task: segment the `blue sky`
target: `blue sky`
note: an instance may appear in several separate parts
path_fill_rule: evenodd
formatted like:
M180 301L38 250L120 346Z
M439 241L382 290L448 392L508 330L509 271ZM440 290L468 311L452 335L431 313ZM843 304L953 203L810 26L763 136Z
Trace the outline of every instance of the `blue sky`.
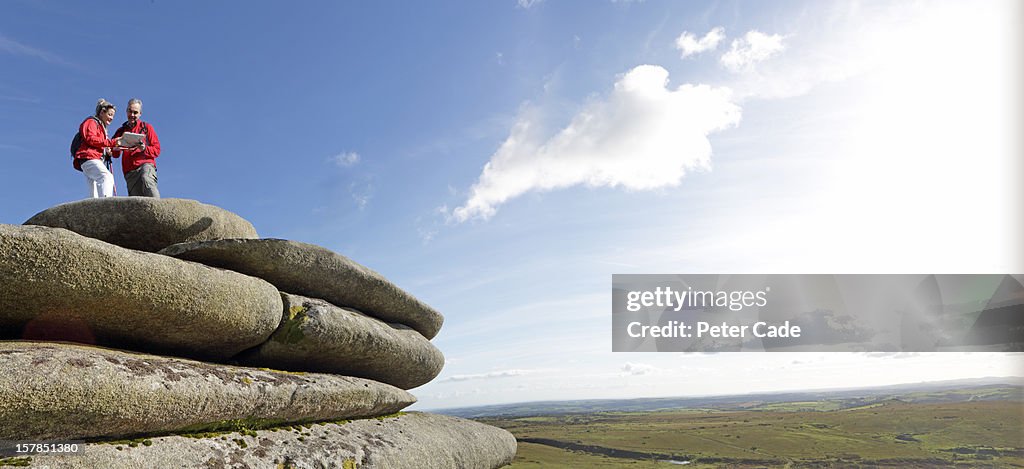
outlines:
M229 209L253 222L260 234L326 246L380 272L446 314L446 325L435 341L449 360L439 379L414 391L424 408L554 399L710 394L1023 374L1020 356L984 354L859 355L855 354L612 354L610 335L610 286L613 273L1018 273L1023 272L1020 150L1021 8L1016 2L708 2L511 0L488 2L108 2L8 1L0 5L0 154L5 177L0 189L0 223L20 223L44 208L83 197L84 181L71 167L66 150L77 126L101 96L117 104L120 124L128 98L139 97L163 144L158 164L162 196L195 199Z

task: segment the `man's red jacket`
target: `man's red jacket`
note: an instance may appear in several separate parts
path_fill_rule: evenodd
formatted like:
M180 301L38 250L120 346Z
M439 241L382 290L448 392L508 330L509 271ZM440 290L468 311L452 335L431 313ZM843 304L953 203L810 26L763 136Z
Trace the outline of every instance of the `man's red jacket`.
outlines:
M127 121L115 132L114 139L118 138L127 132L146 134L146 145L144 150L132 149L121 151L122 167L123 173L127 173L139 167L145 163L149 163L155 166L155 159L160 155L160 145L158 137L152 125L138 119L133 127Z

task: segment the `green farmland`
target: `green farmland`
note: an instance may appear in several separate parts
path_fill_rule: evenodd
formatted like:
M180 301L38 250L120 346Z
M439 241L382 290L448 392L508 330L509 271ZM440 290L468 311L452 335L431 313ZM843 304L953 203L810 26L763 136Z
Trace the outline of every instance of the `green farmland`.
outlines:
M521 443L512 469L580 467L590 468L753 467L1024 467L1024 404L1019 399L952 402L911 402L895 399L858 406L843 406L833 402L793 402L782 405L762 403L753 410L686 409L643 412L603 412L543 416L478 418L484 422L510 430Z

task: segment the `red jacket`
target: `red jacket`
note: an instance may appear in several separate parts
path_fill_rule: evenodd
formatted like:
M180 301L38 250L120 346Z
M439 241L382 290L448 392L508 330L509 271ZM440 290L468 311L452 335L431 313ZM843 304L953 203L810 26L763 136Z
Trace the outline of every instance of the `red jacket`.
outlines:
M97 119L90 117L83 121L80 125L79 131L82 136L82 141L77 151L74 156L74 167L80 170L81 164L88 160L103 159L103 147L114 147L115 144L112 139L107 138L106 128L101 125Z
M115 157L121 156L122 160L122 169L124 174L136 169L146 163L150 163L155 167L155 159L160 155L160 145L158 137L152 125L138 119L133 127L127 121L116 131L114 137L115 139L127 132L146 134L146 145L144 150L134 149L122 150L119 154L115 153Z

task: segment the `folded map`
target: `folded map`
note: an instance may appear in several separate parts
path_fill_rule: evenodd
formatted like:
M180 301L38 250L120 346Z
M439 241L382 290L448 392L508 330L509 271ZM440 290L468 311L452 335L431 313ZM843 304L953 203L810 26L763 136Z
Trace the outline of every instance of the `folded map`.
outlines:
M140 134L127 132L122 135L120 145L127 148L138 146L145 141L145 134Z

